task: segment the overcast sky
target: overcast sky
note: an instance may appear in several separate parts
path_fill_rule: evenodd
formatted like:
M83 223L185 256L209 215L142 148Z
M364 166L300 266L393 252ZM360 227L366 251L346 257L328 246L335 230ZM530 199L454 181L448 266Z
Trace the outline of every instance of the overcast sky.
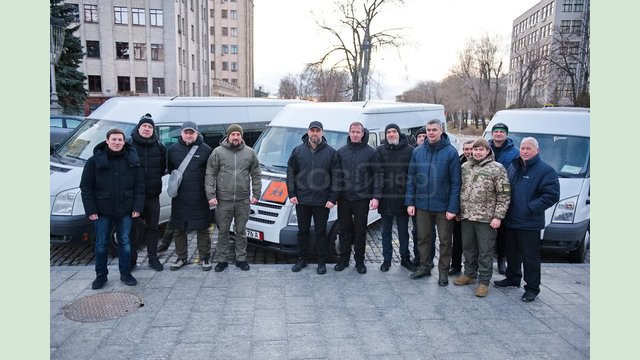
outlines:
M374 31L403 26L404 41L408 44L399 49L372 54L372 64L375 68L374 79L381 84L382 98L389 100L414 86L418 81L443 79L455 63L459 52L470 38L479 38L482 34L497 35L502 39L506 63L513 20L539 2L539 0L406 0L403 8L388 6L373 22ZM299 74L303 69L305 64L319 59L329 47L331 38L328 32L319 29L315 21L324 19L331 25L336 17L332 12L335 8L333 0L254 0L255 86L262 86L264 91L277 95L279 80L288 74ZM371 99L379 98L376 93L371 93Z

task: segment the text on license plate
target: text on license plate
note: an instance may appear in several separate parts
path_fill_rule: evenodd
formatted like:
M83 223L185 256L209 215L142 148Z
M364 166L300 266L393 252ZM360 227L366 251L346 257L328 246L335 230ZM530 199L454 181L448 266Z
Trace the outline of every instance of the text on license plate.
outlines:
M246 230L246 236L252 238L260 240L262 240L264 239L263 234L263 232L247 229Z

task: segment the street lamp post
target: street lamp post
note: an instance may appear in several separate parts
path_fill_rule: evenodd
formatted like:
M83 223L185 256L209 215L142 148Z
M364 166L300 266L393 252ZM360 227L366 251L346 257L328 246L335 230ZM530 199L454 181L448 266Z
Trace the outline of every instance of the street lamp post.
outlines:
M51 82L50 105L50 114L62 114L62 108L58 102L58 97L56 91L55 70L55 66L59 60L63 48L65 35L65 28L62 26L50 24L50 78Z

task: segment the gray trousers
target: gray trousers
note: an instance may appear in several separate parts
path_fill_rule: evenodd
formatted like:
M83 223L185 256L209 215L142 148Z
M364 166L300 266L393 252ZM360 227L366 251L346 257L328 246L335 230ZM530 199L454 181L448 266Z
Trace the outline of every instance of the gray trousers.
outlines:
M201 230L197 230L197 245L200 259L206 258L210 258L211 244L211 233L209 228ZM176 254L179 259L187 260L188 256L187 233L184 231L176 229L174 234L175 242Z
M217 252L218 262L228 262L230 237L229 233L232 221L234 221L235 227L234 231L235 235L235 248L236 262L241 261L246 261L246 249L247 245L246 230L246 224L248 220L250 208L250 201L248 199L241 201L219 201L216 210L216 220L219 232L217 246Z
M440 253L438 267L439 273L443 274L448 273L450 265L452 252L452 237L454 222L456 220L446 220L446 212L430 212L421 210L416 208L416 216L418 243L418 247L420 255L420 266L425 266L430 269L433 268L431 251L432 223L435 221L439 240L439 249Z
M493 254L494 245L497 233L496 229L492 228L489 223L471 221L463 219L461 223L462 246L465 260L464 263L464 272L466 276L474 278L479 274L479 282L483 284L488 285L492 276Z

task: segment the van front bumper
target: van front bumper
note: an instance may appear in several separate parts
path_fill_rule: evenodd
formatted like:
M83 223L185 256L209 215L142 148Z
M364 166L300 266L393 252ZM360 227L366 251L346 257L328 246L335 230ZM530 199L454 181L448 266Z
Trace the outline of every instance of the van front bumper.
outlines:
M550 224L545 228L543 237L541 241L541 249L556 252L567 252L574 251L579 245L584 238L586 232L589 227L589 220L587 220L582 222L573 224Z
M95 239L94 225L93 222L83 215L79 216L68 216L50 215L50 245L72 244L89 243L93 243Z

